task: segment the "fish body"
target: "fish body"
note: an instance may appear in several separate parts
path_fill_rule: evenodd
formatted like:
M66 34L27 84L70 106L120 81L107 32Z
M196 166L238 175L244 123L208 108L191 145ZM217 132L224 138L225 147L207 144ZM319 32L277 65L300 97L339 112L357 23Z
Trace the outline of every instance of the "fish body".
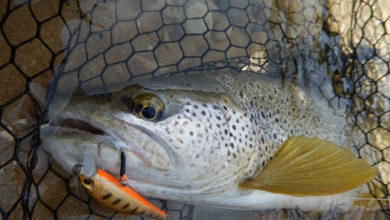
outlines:
M111 173L119 172L120 168L119 150L124 149L126 156L127 183L139 193L157 198L236 209L299 208L307 210L325 210L335 206L348 207L352 205L350 197L356 196L356 192L352 189L368 181L375 176L376 170L370 167L363 161L353 156L350 150L338 151L339 146L351 146L352 141L348 133L349 129L344 112L330 107L327 101L314 91L304 90L293 84L247 72L240 73L226 71L224 72L163 78L152 80L133 82L94 90L56 95L49 108L49 124L41 129L43 147L60 164L70 172L74 165L82 160L83 147L87 147L96 165ZM343 176L347 184L338 184L335 190L331 190L331 182ZM268 169L277 177L261 176ZM281 165L278 161L287 166L281 173L275 168ZM341 161L340 165L332 167L332 159ZM291 185L298 190L285 191L287 185ZM338 178L328 177L326 173L335 173ZM300 179L295 178L297 172L304 172ZM275 188L281 178L286 182ZM323 188L322 193L315 193L318 188ZM353 163L342 163L352 158ZM329 150L317 151L318 147ZM313 148L310 143L318 143ZM315 164L309 161L322 161ZM363 173L354 177L356 172ZM275 180L267 183L266 179ZM334 158L340 154L345 156Z

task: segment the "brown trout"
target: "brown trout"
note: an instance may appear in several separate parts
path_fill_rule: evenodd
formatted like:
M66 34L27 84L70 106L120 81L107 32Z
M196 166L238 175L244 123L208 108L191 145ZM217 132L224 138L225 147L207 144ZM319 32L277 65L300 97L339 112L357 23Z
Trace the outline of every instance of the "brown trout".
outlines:
M245 72L221 71L223 72L161 78L142 81L132 81L122 85L55 95L49 107L49 123L41 128L42 147L70 174L74 165L81 162L84 149L93 159L96 165L113 175L118 176L120 171L120 151L124 150L127 158L126 163L127 184L143 195L162 199L182 201L187 203L236 209L300 208L306 210L326 210L335 206L347 209L353 205L353 198L358 197L365 186L359 187L374 178L378 170L371 167L363 160L356 157L352 151L350 129L343 109L335 109L314 90L303 89L292 83L284 83L280 80Z

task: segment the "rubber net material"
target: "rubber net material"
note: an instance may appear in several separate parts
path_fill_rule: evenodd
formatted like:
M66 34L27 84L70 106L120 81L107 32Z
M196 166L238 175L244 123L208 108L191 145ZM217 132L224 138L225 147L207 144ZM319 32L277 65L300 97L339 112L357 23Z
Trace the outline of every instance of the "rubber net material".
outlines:
M368 185L373 198L379 198L372 206L377 206L377 211L341 213L336 208L326 213L304 212L298 209L241 212L225 211L234 216L257 219L348 218L384 218L390 214L388 196L390 163L390 76L389 72L390 48L390 4L383 0L331 0L327 1L283 0L193 0L129 0L105 1L83 0L78 1L20 0L2 0L0 4L0 189L0 209L3 219L64 219L75 218L110 219L125 219L129 216L116 213L98 204L83 191L74 186L71 175L63 171L58 164L51 162L39 150L39 127L44 120L46 107L42 94L82 87L90 87L130 80L137 77L145 78L181 72L192 72L230 68L286 77L295 77L302 85L313 84L323 90L332 90L334 95L328 97L330 102L346 101L351 103L354 127L353 135L364 137L356 141L356 153L380 169L380 175ZM167 210L169 219L195 219L208 210L176 202L153 200L155 204Z

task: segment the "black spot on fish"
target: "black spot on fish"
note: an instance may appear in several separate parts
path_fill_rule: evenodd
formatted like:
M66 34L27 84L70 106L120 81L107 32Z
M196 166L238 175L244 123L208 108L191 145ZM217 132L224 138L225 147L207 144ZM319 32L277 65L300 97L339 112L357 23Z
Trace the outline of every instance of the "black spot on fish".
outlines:
M234 125L232 126L233 130L236 130L236 126Z
M269 100L272 100L272 96L270 95L268 95Z
M230 143L231 148L234 149L234 144L232 143Z
M239 94L242 99L243 97L243 92L241 91L239 91Z
M221 117L217 115L216 118L217 120L221 120Z
M206 114L206 112L205 111L201 111L201 113L204 117Z
M194 105L194 108L197 109L200 107L198 105Z
M106 194L101 198L104 200L105 200L111 197L112 195L112 193L108 193Z
M228 130L226 128L224 131L225 136L226 135L228 134Z
M112 204L113 205L115 205L121 202L121 199L119 199L115 200Z
M121 207L121 209L125 209L131 205L128 203L126 204L125 205Z
M136 207L128 212L131 214L136 214L136 213L138 209L138 207Z

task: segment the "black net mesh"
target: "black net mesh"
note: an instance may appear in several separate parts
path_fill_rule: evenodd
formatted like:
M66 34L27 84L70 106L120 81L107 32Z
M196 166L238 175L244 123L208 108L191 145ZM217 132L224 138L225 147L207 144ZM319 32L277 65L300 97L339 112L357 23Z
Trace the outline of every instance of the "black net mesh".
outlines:
M390 213L388 197L390 162L390 76L389 71L390 49L390 4L383 0L361 0L357 1L325 0L312 1L302 0L263 0L231 0L227 1L217 0L128 0L107 1L81 0L77 1L19 0L2 0L0 4L0 167L0 209L3 219L53 219L86 218L101 219L110 218L121 219L129 216L116 213L101 206L76 187L70 174L64 172L56 162L49 162L46 155L39 151L39 127L44 120L46 107L42 94L82 87L90 87L130 80L136 77L153 77L185 71L196 72L207 69L214 70L226 68L251 70L263 74L277 75L283 77L293 76L303 85L312 84L324 90L333 89L334 95L329 97L329 102L351 101L355 127L352 135L363 136L354 143L359 155L380 169L380 175L368 184L372 195L380 200L376 201L377 211L342 214L335 209L328 213L314 213L297 210L275 210L239 212L238 216L256 219L282 219L362 217L383 218ZM168 211L169 219L190 219L199 215L191 205L155 200L156 204Z

